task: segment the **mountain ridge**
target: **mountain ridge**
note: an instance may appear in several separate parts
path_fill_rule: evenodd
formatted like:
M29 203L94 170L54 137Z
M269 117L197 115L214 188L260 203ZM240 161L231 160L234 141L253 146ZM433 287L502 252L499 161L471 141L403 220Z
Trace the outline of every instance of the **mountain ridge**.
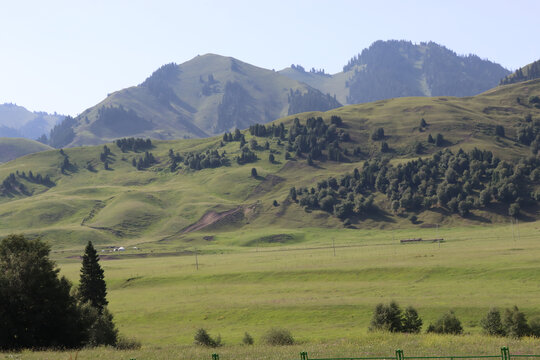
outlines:
M473 96L498 85L500 80L510 72L498 64L482 59L475 55L459 55L443 46L432 42L422 42L418 44L402 40L380 41L375 42L354 57L343 67L343 71L335 74L329 74L313 69L307 73L301 66L290 67L279 71L284 75L307 83L323 92L335 93L342 104L351 104L375 101L389 98L409 96Z
M210 54L198 56L180 65L172 63L162 66L139 85L114 92L97 105L82 112L76 119L74 138L64 146L102 143L119 137L136 135L161 139L200 137L215 135L238 128L245 128L254 123L270 121L288 114L289 105L295 96L309 96L311 101L307 102L309 109L303 109L301 104L299 110L327 110L341 105L331 97L323 95L317 90L274 72L245 63L233 58ZM110 108L116 108L114 116L107 116L111 114Z
M24 107L11 103L0 104L0 137L22 137L35 140L43 135L48 135L50 130L57 124L63 120L64 116L56 113L50 114L40 111L31 112Z

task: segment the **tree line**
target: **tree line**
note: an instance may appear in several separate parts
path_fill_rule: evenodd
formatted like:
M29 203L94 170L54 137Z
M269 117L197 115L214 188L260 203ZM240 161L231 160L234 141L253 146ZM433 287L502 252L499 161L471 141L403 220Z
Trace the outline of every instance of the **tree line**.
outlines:
M44 176L38 173L35 174L30 170L27 175L25 171L19 172L17 169L16 173L10 173L2 182L0 186L0 192L3 196L7 196L11 195L20 194L27 196L31 196L31 193L25 185L18 179L23 179L29 182L45 186L49 188L55 186L55 183L51 179L49 175Z
M131 151L136 152L149 150L153 148L153 143L152 145L151 139L135 138L131 137L129 138L116 139L115 143L119 149L123 152Z

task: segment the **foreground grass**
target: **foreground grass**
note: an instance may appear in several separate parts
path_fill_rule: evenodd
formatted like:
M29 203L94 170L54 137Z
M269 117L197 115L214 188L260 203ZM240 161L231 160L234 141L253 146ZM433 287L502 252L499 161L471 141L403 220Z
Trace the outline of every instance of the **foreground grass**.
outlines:
M364 336L347 339L338 339L328 342L302 343L290 346L270 346L256 344L252 346L236 345L228 345L215 349L200 347L191 345L143 346L141 350L123 351L107 348L85 349L78 351L25 351L21 353L3 354L1 358L38 360L51 359L81 360L90 359L98 359L123 360L127 359L150 360L180 360L211 359L211 354L217 352L220 356L220 360L256 360L292 360L300 358L299 353L306 350L311 358L386 356L390 359L395 358L395 349L403 349L405 356L438 356L453 355L457 356L474 355L500 355L500 346L509 346L511 354L540 354L540 340L532 338L526 338L521 340L474 335L464 336L438 335L412 335L377 333L371 333Z
M376 230L273 229L277 233L293 234L299 241L288 245L269 245L253 246L253 239L263 235L255 231L214 234L226 250L220 253L218 245L208 244L208 251L195 256L170 256L138 257L138 251L157 254L160 250L174 254L174 247L186 245L181 240L148 244L148 248L119 255L117 260L102 260L108 285L110 308L122 334L139 339L146 346L190 345L197 328L205 328L214 336L220 334L225 344L240 344L245 331L257 339L272 326L289 328L298 340L307 344L365 337L375 304L395 300L403 307L410 305L416 307L424 321L424 329L446 311L453 309L462 322L466 333L481 334L480 321L491 307L507 308L516 305L531 318L540 315L540 262L539 222L520 225L520 238L512 237L511 226L466 227L438 230L438 235L446 239L444 243L399 244L399 238L414 236L428 238L435 235L436 229L423 229L413 233ZM78 281L80 265L79 259L58 258L62 273L74 282ZM189 243L193 250L202 246L196 238ZM336 246L334 255L333 240Z

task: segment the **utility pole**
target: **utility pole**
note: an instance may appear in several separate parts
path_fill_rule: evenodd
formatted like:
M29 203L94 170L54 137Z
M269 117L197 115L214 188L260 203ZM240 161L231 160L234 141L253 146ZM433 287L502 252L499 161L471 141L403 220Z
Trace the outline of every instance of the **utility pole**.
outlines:
M519 227L519 223L517 217L515 218L516 222L516 226L517 232L518 241L520 241L520 236Z
M514 227L514 223L512 219L511 218L512 232L513 240L515 243L515 238Z
M335 241L333 237L332 239L333 247L333 255L335 258L336 254L335 245Z
M438 222L436 225L436 237L438 240L438 247L440 250L440 247L441 243L440 238L438 234Z

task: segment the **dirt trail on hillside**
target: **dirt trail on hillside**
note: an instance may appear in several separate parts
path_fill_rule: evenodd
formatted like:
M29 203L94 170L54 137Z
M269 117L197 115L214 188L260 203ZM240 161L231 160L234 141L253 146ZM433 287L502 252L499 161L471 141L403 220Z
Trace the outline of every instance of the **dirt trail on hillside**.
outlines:
M226 211L222 212L218 212L211 210L206 213L195 223L182 230L180 234L185 234L191 232L199 230L222 221L227 220L227 218L232 218L236 217L235 215L243 214L244 206L239 206L239 207Z

